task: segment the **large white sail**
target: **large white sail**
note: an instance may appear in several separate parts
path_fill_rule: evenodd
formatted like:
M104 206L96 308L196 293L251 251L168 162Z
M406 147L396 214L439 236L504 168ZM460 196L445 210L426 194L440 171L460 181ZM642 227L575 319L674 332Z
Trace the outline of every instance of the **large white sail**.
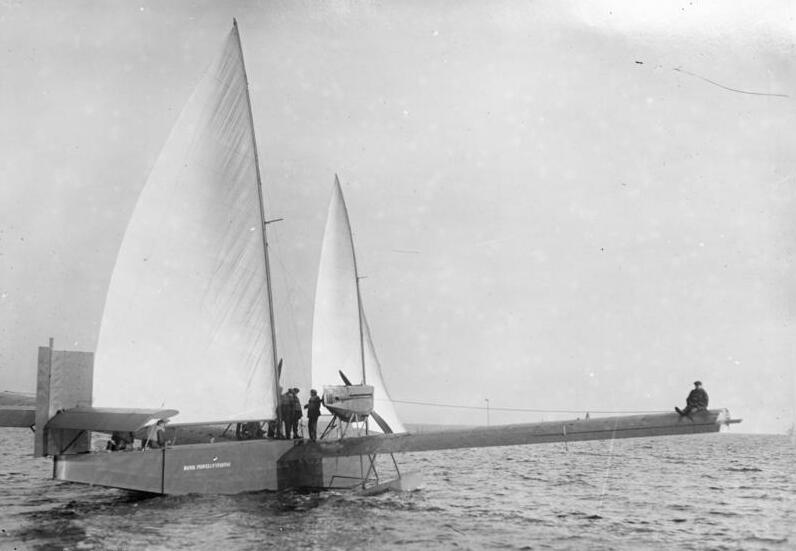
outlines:
M266 419L275 417L276 395L257 166L247 83L236 25L226 40L222 53L204 76L175 125L140 196L122 242L108 291L96 355L93 400L95 406L147 408L164 407L181 411L175 421L185 423Z
M312 384L320 391L323 385L343 384L337 371L342 371L353 382L361 382L363 378L362 358L364 345L364 380L374 387L374 411L384 419L394 432L405 432L404 428L398 417L385 385L363 310L360 331L360 302L357 292L357 274L354 248L348 215L339 182L336 177L324 235L315 301L312 346Z

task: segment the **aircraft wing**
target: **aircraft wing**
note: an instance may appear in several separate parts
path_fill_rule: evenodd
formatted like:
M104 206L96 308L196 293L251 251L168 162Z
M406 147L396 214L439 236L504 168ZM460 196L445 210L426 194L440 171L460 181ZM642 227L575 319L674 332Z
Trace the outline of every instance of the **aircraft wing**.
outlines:
M35 406L0 406L0 427L32 427L35 423Z
M171 417L177 414L178 410L105 408L83 407L78 407L59 411L47 424L47 429L66 429L89 430L108 432L118 431L127 432L134 432L143 427L153 420Z

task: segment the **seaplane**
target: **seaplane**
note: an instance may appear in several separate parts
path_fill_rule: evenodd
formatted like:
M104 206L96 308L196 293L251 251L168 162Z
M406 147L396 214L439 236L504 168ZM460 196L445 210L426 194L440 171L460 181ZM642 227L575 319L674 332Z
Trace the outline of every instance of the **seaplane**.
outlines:
M363 307L351 227L339 179L335 177L323 243L315 301L312 344L312 383L323 390L323 402L332 419L318 440L268 438L263 431L241 429L277 421L281 367L277 348L268 243L268 224L265 209L248 82L237 21L233 25L219 56L208 69L179 117L141 193L126 230L109 285L96 352L57 350L52 340L38 350L36 395L0 405L0 426L32 428L34 456L53 458L53 479L155 494L228 494L289 489L351 489L365 493L416 488L419 473L399 469L395 454L450 449L710 433L736 422L725 409L700 410L684 417L674 412L520 424L417 433L408 432L401 423L384 382ZM163 446L150 447L147 432L158 421L168 421ZM101 445L116 434L134 435L124 451L111 451Z

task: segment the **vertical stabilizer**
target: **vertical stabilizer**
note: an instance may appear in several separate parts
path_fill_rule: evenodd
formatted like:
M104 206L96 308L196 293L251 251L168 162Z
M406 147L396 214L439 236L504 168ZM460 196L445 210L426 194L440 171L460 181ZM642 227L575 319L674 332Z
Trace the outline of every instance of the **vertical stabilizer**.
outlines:
M91 405L94 353L87 352L54 350L51 338L49 347L39 347L35 423L34 456L38 457L62 453L77 453L88 451L90 447L90 435L88 431L70 429L46 430L47 423L58 411L63 409Z

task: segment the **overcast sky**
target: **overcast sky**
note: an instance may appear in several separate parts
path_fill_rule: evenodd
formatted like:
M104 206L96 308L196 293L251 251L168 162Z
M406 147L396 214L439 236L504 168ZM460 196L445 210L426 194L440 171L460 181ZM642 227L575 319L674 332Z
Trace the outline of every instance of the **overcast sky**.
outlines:
M270 226L280 355L285 357L287 383L308 389L313 294L324 223L335 172L340 176L354 230L367 316L393 399L453 405L579 411L668 410L683 402L694 378L702 379L714 405L745 419L738 432L781 432L794 421L796 138L795 14L791 2L329 2L1 2L0 7L0 389L34 391L36 348L54 336L57 348L94 350L112 266L134 203L177 115L238 17L248 71L269 218L285 218ZM405 421L484 423L485 411L397 404ZM492 423L554 419L553 413L491 411Z

